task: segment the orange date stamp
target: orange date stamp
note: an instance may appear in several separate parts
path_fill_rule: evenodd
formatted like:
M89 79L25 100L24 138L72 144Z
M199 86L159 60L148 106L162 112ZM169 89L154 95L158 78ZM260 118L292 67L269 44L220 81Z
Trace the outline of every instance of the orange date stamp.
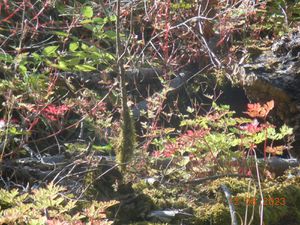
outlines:
M244 198L236 197L232 197L228 200L234 205L245 204L248 206L257 206L261 204L261 202L260 198L254 197L248 197ZM284 197L264 197L263 200L263 205L266 206L286 206L286 198Z

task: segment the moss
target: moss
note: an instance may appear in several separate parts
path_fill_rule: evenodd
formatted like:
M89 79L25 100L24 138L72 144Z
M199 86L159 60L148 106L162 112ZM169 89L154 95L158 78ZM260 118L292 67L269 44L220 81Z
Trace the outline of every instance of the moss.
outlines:
M220 224L230 224L230 215L228 207L221 203L217 203L213 205L209 205L207 204L202 206L196 209L195 212L197 219L195 220L196 224L201 225Z
M278 198L285 199L285 203L279 206L271 206L266 207L265 214L266 221L269 224L278 224L278 222L284 218L288 218L286 219L292 218L296 221L300 221L300 212L299 214L300 206L300 178L296 176L296 178L285 180L281 182L269 182L265 185L267 186L264 190L264 195L267 199L270 198Z
M254 198L255 193L256 204L254 207L248 203L248 223L252 214L252 209L254 209L253 224L259 224L259 208L260 198L258 188L255 183L252 183L248 193L248 187L250 179L222 178L201 185L193 186L167 186L161 185L157 188L147 184L143 181L133 185L135 192L142 193L150 197L156 209L164 209L168 208L181 209L190 209L195 217L185 223L201 225L212 224L217 225L226 224L230 224L231 219L228 204L223 192L220 188L220 184L225 184L229 189L233 197L239 198L239 203L234 205L238 216L244 220L246 209L246 199L250 197ZM300 178L288 179L285 177L281 177L276 180L266 181L262 183L262 188L263 194L266 199L285 198L286 204L277 206L265 201L264 212L264 223L270 225L283 224L291 218L300 222ZM176 221L172 221L170 224L176 224Z

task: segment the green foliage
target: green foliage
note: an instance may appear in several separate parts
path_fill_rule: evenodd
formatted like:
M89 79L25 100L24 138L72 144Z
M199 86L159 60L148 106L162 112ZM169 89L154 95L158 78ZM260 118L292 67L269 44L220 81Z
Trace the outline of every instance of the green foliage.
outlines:
M255 149L258 145L263 144L267 139L270 143L276 140L281 140L287 136L292 134L292 129L284 125L279 129L272 125L263 121L260 123L255 119L251 119L243 117L234 117L234 112L230 110L228 106L219 106L214 103L212 108L208 114L201 116L197 116L193 119L185 119L181 122L181 126L189 130L175 137L168 136L163 139L154 139L153 143L158 149L153 154L155 163L157 159L167 158L171 158L172 163L164 173L174 179L182 178L187 179L193 179L193 177L205 174L211 174L220 173L225 171L235 173L243 167L247 168L246 164L233 165L232 159L242 162L244 158L244 152ZM266 151L262 148L255 151Z
M92 95L81 97L86 93L82 89L75 94L78 87L74 87L72 78L65 77L66 72L78 75L95 71L112 70L115 56L111 48L114 44L115 38L114 23L116 19L115 16L103 16L95 4L82 4L77 1L62 4L62 1L56 1L44 7L43 2L33 4L35 8L24 6L24 16L30 21L33 17L37 16L37 32L33 32L30 26L26 27L21 32L19 24L23 24L24 21L18 21L22 16L9 17L9 26L1 21L4 30L10 31L10 27L15 26L17 35L7 39L7 43L3 46L0 55L0 75L4 74L5 78L0 80L0 98L7 103L1 106L1 119L8 120L13 115L18 120L17 124L9 123L0 131L0 139L6 143L1 153L9 156L20 157L20 150L17 146L29 140L36 135L50 136L57 131L58 136L67 125L71 125L67 132L72 130L75 125L76 121L72 119L67 120L67 114L77 113L78 116L86 116L86 123L92 121L94 130L98 131L111 125L111 112L104 113L105 103L101 104L101 96L98 91ZM70 109L56 121L49 120L49 118L56 119L50 109L48 116L42 111L52 104L56 105L51 108L57 111L61 104ZM45 31L39 32L39 23L49 24L43 19L48 18L50 12L52 24L49 30L46 24ZM16 6L9 2L7 6L10 10ZM98 146L100 137L94 132ZM40 12L42 14L32 15L32 11ZM24 37L17 36L20 33L24 33ZM0 36L1 42L6 34ZM87 39L85 34L92 37ZM4 17L10 15L5 15L9 10L4 13ZM23 4L31 4L30 1Z
M82 15L86 18L92 18L93 16L93 8L90 6L86 6L82 8Z
M45 56L52 57L50 56L54 57L58 57L57 56L56 52L59 47L60 46L49 46L45 48L44 48L42 52Z
M102 89L89 92L82 83L73 88L71 78L64 76L72 74L84 77L92 72L102 75L115 68L116 57L114 53L116 37L115 27L116 17L108 8L100 7L99 1L52 1L47 5L42 1L30 1L24 1L23 11L12 1L5 1L2 11L0 40L1 44L0 63L0 72L5 78L0 80L1 114L6 123L0 130L0 141L5 144L0 153L7 159L23 157L23 151L19 147L28 142L36 144L39 153L46 154L34 137L48 140L55 137L55 144L59 145L66 140L61 138L60 133L76 130L79 118L83 125L85 139L96 141L90 145L84 144L65 144L67 151L85 153L91 150L109 154L115 149L122 170L132 161L135 147L135 133L133 120L126 109L117 148L111 144L106 136L114 136L117 129L112 127L113 116L104 103ZM155 188L146 184L134 185L136 190L151 197L159 208L193 208L196 216L196 224L207 224L212 223L227 224L229 220L228 209L224 197L218 190L220 183L216 182L203 193L199 188L186 185L187 181L215 174L238 173L241 166L231 165L233 159L241 161L248 150L262 151L262 144L284 139L288 135L292 134L292 129L284 125L278 129L260 118L258 122L266 126L256 126L252 119L235 116L228 106L214 105L207 115L198 115L191 119L186 119L181 122L180 130L154 128L152 144L156 148L153 155L134 165L135 176L158 176L169 183L162 187ZM168 4L164 1L155 1L156 7L146 13L147 18L141 15L139 3L133 6L133 19L130 23L130 36L126 52L130 52L129 66L142 64L140 59L155 67L162 64L169 64L166 68L181 66L192 62L196 64L203 59L203 41L196 41L203 37L213 46L213 38L220 36L219 45L226 41L250 34L250 39L264 37L266 33L271 35L280 35L289 30L290 24L299 21L300 16L299 3L292 1L269 1L256 7L244 7L243 2L231 7L228 1L207 1L206 7L201 7L198 2L181 0ZM77 201L65 195L65 188L52 185L25 193L15 190L8 191L0 188L0 223L14 224L77 223L97 222L101 224L110 223L105 220L105 209L116 202L87 202L87 207L81 208ZM278 211L266 208L266 221L272 223L285 215L300 215L294 210L300 207L291 196L299 200L298 188L289 187L285 190L282 184L281 191L265 188L266 193L287 195L294 208L285 207ZM203 20L203 32L199 33L199 23L195 20L186 20L200 14L200 7L211 14L220 9L220 16L208 15L213 21ZM241 196L246 193L244 183L238 180L222 181L230 187L234 195ZM95 186L92 194L94 198L100 190L107 193L101 182L94 183L95 179L100 176L102 171L87 175L85 181ZM156 120L161 103L167 99L162 93L162 97L152 101L155 110L148 112L148 120ZM152 206L144 197L135 205L144 216ZM114 84L103 87L106 95L108 89L117 98L120 94L113 90ZM130 9L125 6L121 16L125 18L130 15ZM218 70L217 81L223 83L224 72ZM125 29L129 28L129 23L125 19L121 22ZM13 114L19 119L18 123L12 123ZM188 113L193 114L197 110L189 108ZM54 142L50 141L44 144L49 147ZM255 133L246 127L254 126ZM194 84L195 89L200 89L200 84ZM151 46L144 42L151 39ZM12 17L6 14L16 11ZM196 32L187 32L186 27ZM163 85L167 85L168 81L162 81ZM177 23L178 27L169 29ZM130 211L136 213L134 206ZM72 119L66 117L71 114Z
M77 201L64 194L65 189L59 186L56 186L50 183L46 188L41 188L33 190L32 193L22 193L15 189L8 191L0 188L0 224L47 224L51 222L65 222L76 223L85 221L88 222L90 221L99 222L103 224L112 224L107 221L105 211L110 206L117 204L117 201L103 202L98 202L94 201L87 207L82 209L78 207L79 205Z

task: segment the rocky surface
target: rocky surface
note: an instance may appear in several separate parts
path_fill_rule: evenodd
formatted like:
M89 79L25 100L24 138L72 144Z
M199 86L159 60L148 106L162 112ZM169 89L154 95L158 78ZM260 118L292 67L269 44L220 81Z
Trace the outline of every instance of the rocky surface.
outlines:
M238 80L245 90L248 97L253 102L257 101L264 102L273 99L275 102L275 112L273 116L274 120L283 122L294 128L295 136L294 149L299 149L300 145L300 56L300 32L294 32L294 33L284 36L280 40L274 41L273 45L256 52L260 52L260 55L250 55L252 58L252 62L240 66L237 76ZM300 151L296 152L297 157L300 155Z

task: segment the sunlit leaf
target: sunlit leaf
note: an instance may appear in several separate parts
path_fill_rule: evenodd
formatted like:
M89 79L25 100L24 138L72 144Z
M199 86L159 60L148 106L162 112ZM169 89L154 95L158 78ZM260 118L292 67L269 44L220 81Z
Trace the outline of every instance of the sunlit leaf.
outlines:
M58 36L67 37L70 35L68 33L60 31L55 31L52 33L57 35Z
M93 8L90 6L86 6L82 8L82 15L86 18L92 18L93 16Z
M101 24L101 25L105 23L104 19L99 17L97 17L92 20L94 23Z
M100 151L111 151L112 150L112 146L110 145L98 146L100 145L94 145L91 147L95 150Z
M266 152L269 153L276 155L282 155L283 153L283 151L287 148L284 146L278 146L274 147L268 146L266 148Z
M91 71L96 70L96 68L92 66L88 65L76 65L75 68L80 71L86 72L90 72Z
M25 75L27 71L27 69L25 65L21 65L20 64L19 69L21 73L21 74Z
M38 54L34 52L33 54L32 52L32 56L35 60L40 61L42 60L42 57Z
M87 29L92 30L90 28L93 26L86 26L88 25L86 24L90 24L94 21L90 19L87 19L80 22L80 23L84 25L86 25L85 28L89 28Z
M53 56L56 52L56 50L60 47L58 46L50 46L46 47L43 51L43 54L47 56Z
M75 51L79 48L79 43L77 42L71 42L69 46L69 50L74 52Z
M81 47L84 51L85 50L89 48L89 46L83 43L82 42Z
M74 58L73 58L69 60L66 60L66 64L69 66L74 66L79 64L80 62L80 58L76 58L78 57Z
M65 62L63 61L59 61L58 66L58 68L64 70L68 70L68 68Z
M247 112L244 113L247 114L251 117L253 118L257 117L261 118L265 118L274 107L274 101L272 100L270 101L266 103L265 103L262 107L260 103L248 104L247 107L248 107Z

